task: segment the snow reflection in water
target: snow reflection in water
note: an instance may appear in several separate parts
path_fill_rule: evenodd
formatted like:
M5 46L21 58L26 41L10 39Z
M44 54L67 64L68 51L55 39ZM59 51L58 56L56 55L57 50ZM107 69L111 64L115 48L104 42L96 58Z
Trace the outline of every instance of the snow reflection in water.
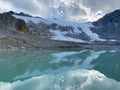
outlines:
M112 89L119 90L120 88L120 83L117 81L120 81L120 77L119 75L120 67L119 69L120 64L119 57L120 51L114 51L116 50L110 51L103 51L83 50L34 50L30 51L0 51L0 66L1 70L0 75L0 90L109 90L114 90Z

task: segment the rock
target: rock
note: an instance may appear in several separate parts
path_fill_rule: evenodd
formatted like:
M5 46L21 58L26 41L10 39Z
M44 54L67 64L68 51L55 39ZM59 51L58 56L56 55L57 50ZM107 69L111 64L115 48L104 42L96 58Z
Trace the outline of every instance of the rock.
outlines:
M115 10L115 11L110 13L106 15L102 18L97 21L93 22L94 25L101 26L116 27L118 27L116 26L120 27L120 10ZM111 25L112 25L113 26L111 26Z
M49 24L49 29L55 29L53 30L57 29L57 25L58 24L54 23L50 25Z
M16 24L17 25L15 25L17 30L22 32L27 33L28 31L27 25L26 24L24 20L18 19L17 18Z
M0 28L14 28L15 26L16 18L14 17L9 13L2 13L4 14L0 14Z
M0 38L1 45L0 46L5 46L8 48L13 46L23 48L23 49L27 47L44 48L72 48L76 47L85 48L94 48L105 47L109 46L110 48L113 46L120 46L120 10L117 10L107 15L95 22L93 22L94 26L95 27L91 27L92 34L93 33L97 33L95 34L99 35L99 38L107 40L105 42L103 41L95 41L91 42L89 36L84 32L79 24L77 25L79 26L74 27L74 25L69 24L65 26L54 22L52 24L51 20L50 23L43 19L39 19L41 20L40 22L36 24L33 19L34 18L37 20L36 18L23 13L21 13L17 14L17 13L11 11L7 13L0 14L0 35L5 35L5 37ZM68 37L68 41L61 40L57 39L55 40L50 38L56 35L55 34L49 31L51 30L58 30L57 34L60 38L65 38L64 36ZM24 17L24 16L30 18L31 21L28 23L21 19L18 19L12 16L12 14ZM85 43L70 41L69 42L69 38L78 39L80 39L86 41ZM86 43L86 42L90 42L91 43ZM59 35L60 32L60 37ZM78 33L77 31L78 29ZM80 29L80 33L79 31ZM32 18L32 21L31 19Z
M101 37L99 38L103 38L107 40L116 40L120 41L120 36L119 38L120 32L120 10L115 10L115 11L110 13L106 15L102 18L97 21L93 22L93 23L95 27L91 28L92 31L96 33Z

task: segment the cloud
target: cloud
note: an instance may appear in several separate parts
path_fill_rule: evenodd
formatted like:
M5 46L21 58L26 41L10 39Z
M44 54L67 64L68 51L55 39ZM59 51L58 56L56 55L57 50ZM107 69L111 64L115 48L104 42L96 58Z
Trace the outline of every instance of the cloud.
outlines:
M119 9L120 4L120 0L0 0L0 12L2 12L12 10L18 12L23 12L34 15L40 16L46 18L59 18L74 21L79 21L83 22L88 21L92 21L96 20L105 14L110 12L116 9Z
M3 0L0 0L0 12L8 11L13 8L11 8L12 6L10 3L2 1Z
M47 17L48 12L47 14L47 8L45 7L47 4L48 3L39 2L43 0L37 1L39 0L0 0L1 5L3 2L6 8L7 7L9 7L9 10L12 10L18 12L23 12L28 13L34 15L38 15L44 17L42 16ZM4 7L0 7L3 8L4 8ZM7 5L8 4L10 5ZM8 9L7 10L8 12Z

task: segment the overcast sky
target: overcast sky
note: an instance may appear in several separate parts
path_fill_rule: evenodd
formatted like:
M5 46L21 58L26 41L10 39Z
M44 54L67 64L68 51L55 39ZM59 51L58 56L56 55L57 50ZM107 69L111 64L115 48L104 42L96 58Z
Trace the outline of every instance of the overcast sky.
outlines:
M0 12L4 12L12 10L13 11L18 12L22 12L37 16L43 17L46 18L59 18L74 21L79 21L83 22L87 21L91 21L95 20L99 18L105 14L113 11L120 8L120 0L0 0Z

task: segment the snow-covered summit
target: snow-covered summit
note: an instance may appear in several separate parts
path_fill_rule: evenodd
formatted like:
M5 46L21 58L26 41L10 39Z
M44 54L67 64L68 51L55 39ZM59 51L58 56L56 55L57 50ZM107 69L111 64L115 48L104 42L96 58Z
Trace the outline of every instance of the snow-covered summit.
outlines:
M99 35L95 33L94 33L89 29L92 27L93 27L95 26L91 24L93 23L84 23L70 22L62 20L56 19L44 19L40 17L33 17L28 15L14 14L13 12L12 16L16 17L14 18L22 19L27 23L31 22L30 21L36 24L40 24L42 22L46 23L49 26L55 24L56 24L55 28L48 28L50 32L52 35L50 39L57 40L65 41L78 42L82 43L82 42L89 42L89 41L90 39L90 42L93 41L91 42L98 41L106 41L103 39L99 38ZM84 39L83 41L83 38L79 38L83 36L82 34L84 33L85 35L85 37L87 37L89 40L87 40L87 41ZM66 27L70 27L71 28L66 28Z
M27 14L21 13L9 12L0 14L0 35L2 35L0 39L2 43L11 45L16 46L20 46L22 45L28 47L26 46L37 47L80 47L85 45L85 47L89 47L88 48L93 45L93 47L98 45L110 45L108 46L115 45L120 45L120 36L119 38L120 32L120 11L118 10L117 10L105 16L101 19L95 22L80 23L76 22L69 22L62 19L55 19L57 18L49 19L44 19L40 17L35 17ZM2 40L3 38L3 42Z

